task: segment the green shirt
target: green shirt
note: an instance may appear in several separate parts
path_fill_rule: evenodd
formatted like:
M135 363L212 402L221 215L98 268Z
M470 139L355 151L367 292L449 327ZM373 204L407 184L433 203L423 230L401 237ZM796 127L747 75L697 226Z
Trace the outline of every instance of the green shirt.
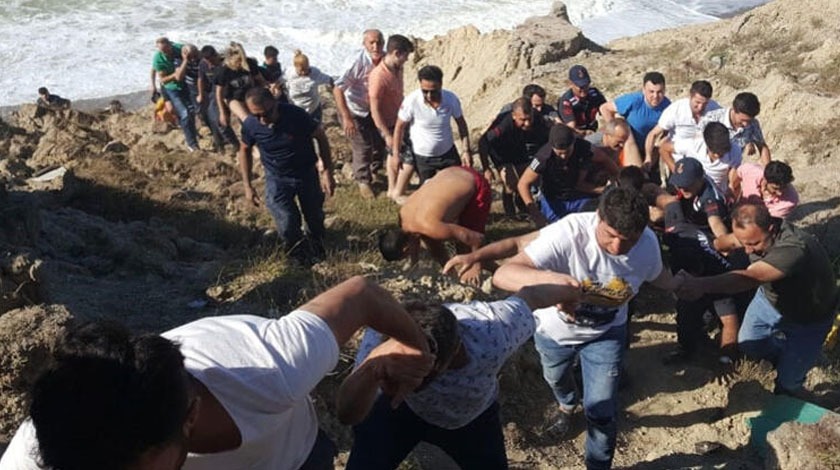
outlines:
M156 52L153 58L153 62L152 66L155 71L160 72L164 75L171 75L181 63L182 59L182 45L178 43L172 43L172 59L160 51ZM165 89L172 90L181 90L183 85L181 81L171 80L162 85Z

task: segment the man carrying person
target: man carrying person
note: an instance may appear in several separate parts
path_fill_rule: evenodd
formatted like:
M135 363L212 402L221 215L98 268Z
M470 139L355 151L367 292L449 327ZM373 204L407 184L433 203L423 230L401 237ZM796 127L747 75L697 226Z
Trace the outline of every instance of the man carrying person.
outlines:
M733 262L715 250L715 240L727 236L728 212L725 197L713 182L707 178L700 162L690 157L686 157L678 161L668 182L677 191L675 196L665 193L657 187L652 202L664 212L665 234L662 241L669 247L671 267L674 272L685 271L695 275L716 275L733 269ZM738 312L736 302L731 296L708 296L703 298L691 300L679 299L676 306L677 335L679 348L665 358L665 363L677 363L692 359L708 339L703 328L703 315L707 310L717 314L722 324L720 347L720 362L729 363L737 357Z
M491 182L498 178L491 168L490 161L496 170L503 186L502 201L506 215L511 216L515 215L518 208L524 212L526 207L517 193L517 185L519 178L527 167L538 150L548 142L549 125L535 111L530 100L523 97L514 101L509 112L499 114L488 130L480 137L478 150L485 178Z
M278 102L267 88L255 87L247 90L245 98L246 109L236 100L231 101L231 112L242 121L242 143L238 157L239 166L245 187L245 199L257 208L261 202L251 183L252 151L255 145L259 148L260 158L265 171L265 194L266 204L275 222L279 234L291 256L304 263L322 257L325 253L323 242L325 234L323 205L324 195L331 196L335 187L329 143L322 127L303 110L293 105ZM309 246L302 244L301 211L310 233ZM313 137L318 143L319 150L316 154L313 144Z
M490 185L484 177L474 169L465 167L450 167L442 170L408 197L400 212L398 229L386 231L379 238L379 249L386 260L393 261L407 257L416 262L421 242L427 248L434 259L443 265L450 259L443 242L453 240L459 253L476 250L481 244L489 214L492 195ZM460 276L462 281L477 284L480 272L480 265Z
M600 106L600 114L608 124L619 116L623 117L629 125L632 131L632 137L629 145L625 150L625 157L623 165L643 166L642 156L647 136L652 129L656 126L663 111L670 105L670 101L665 95L665 77L659 72L649 72L644 75L642 90L620 96L613 101L608 101ZM653 168L654 173L658 174L658 168Z
M726 197L727 202L734 201L734 190L737 178L737 170L741 164L741 149L730 140L728 131L723 124L716 122L709 122L703 130L704 153L695 157L701 163L706 174L709 178Z
M541 358L543 373L559 404L558 420L549 430L554 434L563 435L570 429L571 417L578 404L573 377L571 373L575 356L579 356L583 373L583 407L587 423L585 462L587 469L605 469L611 466L616 440L617 393L622 359L626 348L627 303L638 291L643 282L650 282L663 289L672 290L676 287L669 271L662 266L659 245L655 235L648 227L648 206L640 194L633 188L617 188L608 190L601 198L597 212L572 214L545 228L519 253L499 268L492 279L496 287L509 291L516 291L527 285L576 282L583 287L583 295L577 303L566 303L534 311L537 321L535 344ZM606 301L587 293L591 286L615 287L613 299Z
M745 156L757 156L761 164L765 165L771 161L771 154L765 140L757 117L760 112L760 102L755 94L748 92L742 92L735 96L731 107L710 111L704 116L702 125L711 122L719 122L728 128L733 147L737 146L743 151Z
M533 335L536 326L532 310L562 303L575 303L581 295L576 285L546 284L524 287L507 299L494 302L451 303L442 305L408 304L406 308L430 339L430 348L435 356L435 366L419 388L405 397L405 402L396 408L391 407L388 385L375 377L377 357L404 346L394 339L385 339L375 330L367 328L357 353L355 370L344 380L338 392L337 409L339 420L346 424L354 424L354 439L347 466L348 470L390 470L396 468L417 443L424 441L439 446L464 469L502 470L508 467L497 398L499 393L498 374L506 360Z
M374 174L382 165L385 154L384 143L371 116L368 84L370 71L382 60L384 39L380 30L369 29L363 33L363 49L351 58L349 65L335 83L333 94L345 135L350 139L352 150L352 162L354 178L359 186L360 194L365 198L371 198L375 196L370 185Z
M702 138L702 133L705 126L701 121L708 111L719 109L719 105L711 99L713 91L712 85L708 81L701 80L693 82L689 91L689 97L680 99L674 102L663 111L656 126L648 133L644 142L644 165L649 168L658 165L660 156L668 168L672 168L675 161L685 156L695 156L697 140ZM655 151L658 142L658 152ZM667 136L666 140L660 141Z
M583 136L597 131L598 126L597 117L600 108L607 100L597 88L591 86L590 76L586 68L581 65L575 65L569 69L569 89L559 98L557 107L561 122Z
M800 395L808 371L819 357L824 340L831 327L838 303L838 292L835 275L829 256L815 237L789 223L773 217L761 202L747 202L736 206L732 216L732 230L738 246L749 255L751 263L747 268L733 271L710 277L696 277L684 276L684 282L677 295L690 299L709 293L730 295L758 288L747 309L738 337L738 346L749 358L769 360L776 367L775 392L792 395Z
M369 326L400 341L404 348L380 352L367 362L375 380L388 384L395 403L417 387L432 368L433 360L425 334L403 308L387 291L363 277L355 277L321 294L289 314L275 320L249 315L223 316L200 319L158 335L149 334L133 336L123 327L112 324L89 324L68 328L57 348L53 364L35 383L28 421L23 422L1 460L0 467L21 470L48 468L168 470L239 469L262 470L307 470L332 468L337 448L321 429L309 393L338 362L340 349L361 327Z
M414 45L409 39L401 35L391 35L388 39L384 57L380 62L370 73L368 81L371 116L380 136L384 139L387 156L386 168L389 197L395 198L399 196L394 191L401 164L404 171L412 171L413 163L410 152L402 152L403 142L394 143L392 139L398 113L404 97L403 67L409 56L414 50ZM367 193L363 188L362 197L370 197L374 192Z
M173 43L166 37L162 37L155 40L158 51L154 54L152 67L161 83L161 90L166 100L170 102L179 120L179 124L184 134L188 151L193 152L199 149L198 145L194 111L184 79L188 65L188 58L192 47L182 47L181 44Z
M618 165L602 152L598 150L593 151L592 145L584 139L576 138L575 133L570 127L558 125L551 128L548 142L537 153L529 166L520 177L517 188L519 195L526 206L529 216L539 228L568 214L581 211L587 202L601 194L605 186L590 182L588 176L594 168L593 164L602 165L613 178L618 174ZM531 186L536 184L541 180L541 195L538 206L531 192Z
M410 125L411 135L411 144L415 168L422 184L442 169L452 166L462 165L469 168L473 166L468 127L463 114L460 101L454 93L442 88L443 72L438 66L426 65L418 71L419 88L405 97L400 107L392 141L402 142L404 134ZM394 193L398 199L404 194L410 174L402 172L398 177ZM456 123L461 141L460 160L458 151L455 145L451 125L452 119Z

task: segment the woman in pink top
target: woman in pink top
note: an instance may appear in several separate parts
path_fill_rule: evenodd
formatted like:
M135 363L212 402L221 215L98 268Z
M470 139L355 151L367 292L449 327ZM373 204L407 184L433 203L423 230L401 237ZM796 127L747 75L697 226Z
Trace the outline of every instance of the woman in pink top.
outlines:
M740 191L739 199L754 197L760 198L765 204L773 217L785 218L798 205L799 197L797 192L791 183L794 179L791 167L784 162L772 161L764 167L758 164L750 163L744 163L737 169Z

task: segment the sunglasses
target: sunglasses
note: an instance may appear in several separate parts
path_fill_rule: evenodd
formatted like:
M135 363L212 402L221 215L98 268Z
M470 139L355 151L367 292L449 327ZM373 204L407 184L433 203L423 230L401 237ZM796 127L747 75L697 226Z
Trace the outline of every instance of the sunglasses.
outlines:
M421 87L421 93L425 96L436 96L440 95L441 91L442 90L436 89L422 89Z

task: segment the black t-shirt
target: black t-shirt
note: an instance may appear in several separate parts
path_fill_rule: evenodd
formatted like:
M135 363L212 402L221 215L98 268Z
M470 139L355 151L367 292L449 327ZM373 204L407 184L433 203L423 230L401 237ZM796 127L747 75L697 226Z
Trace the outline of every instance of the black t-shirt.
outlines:
M516 126L513 120L511 111L499 114L489 128L482 136L479 141L479 147L487 152L496 167L508 164L514 164L527 163L548 140L548 127L540 118L533 122L529 130L524 131Z
M268 83L272 83L276 82L282 78L283 74L282 67L278 62L273 65L264 65L260 66L260 71L264 79Z
M260 74L259 67L256 60L247 57L248 64L250 71L242 70L232 70L224 65L216 77L216 85L227 88L223 96L225 100L234 100L244 101L246 91L257 84L255 77Z
M258 119L252 116L247 117L242 123L242 140L247 145L256 145L260 151L261 161L268 175L279 177L286 177L299 178L314 169L317 158L312 140L312 136L318 125L307 112L297 106L280 103L276 103L279 108L279 119L271 127L261 124Z
M215 96L213 91L216 84L216 80L224 66L220 65L214 65L205 60L202 60L199 65L199 78L205 82L205 93Z
M537 153L531 163L530 168L542 176L542 192L545 197L552 199L570 200L579 198L586 195L576 189L580 174L584 171L589 171L592 165L592 148L590 143L582 139L575 139L573 151L564 160L556 156L550 143L546 143Z
M768 249L763 257L755 254L750 255L751 262L764 261L784 273L784 277L777 281L763 284L762 287L768 299L786 320L802 324L812 323L825 320L834 314L838 298L835 276L826 251L813 235L807 233L787 222L780 222L780 230L772 246Z
M585 98L579 98L575 96L571 89L567 90L558 101L559 117L564 123L575 122L578 129L596 131L598 127L597 117L600 106L606 102L604 95L596 88L590 87Z
M190 88L196 88L199 75L200 71L200 61L196 60L192 61L188 61L185 72L184 79L185 84Z

